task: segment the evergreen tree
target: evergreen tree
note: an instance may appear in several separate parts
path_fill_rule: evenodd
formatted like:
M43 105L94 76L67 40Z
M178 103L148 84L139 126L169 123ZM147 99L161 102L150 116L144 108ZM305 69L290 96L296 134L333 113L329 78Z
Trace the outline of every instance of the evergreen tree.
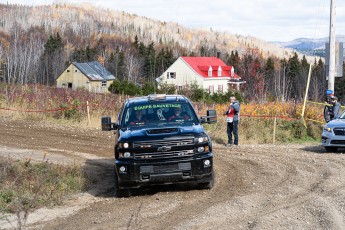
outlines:
M139 45L138 37L139 36L135 35L134 42L132 44L135 49L138 49Z
M58 76L63 70L65 68L64 63L64 44L61 37L60 36L58 32L55 36L51 35L48 39L44 46L44 52L41 58L41 64L42 74L40 78L39 76L39 81L38 83L49 85L51 85L55 84L55 81Z
M156 73L155 69L156 65L156 60L155 53L154 44L152 41L147 48L146 56L145 59L145 63L144 67L145 71L147 74L147 80L152 81L154 82L156 77Z
M274 86L275 86L274 82L275 72L274 61L272 57L268 57L268 58L266 61L264 69L265 73L265 84L267 88L267 92L268 90L270 97L271 95L271 100L272 100L276 99L275 90Z
M118 56L117 71L117 75L116 77L121 80L121 81L126 79L126 74L125 57L125 53L124 51L120 51Z
M300 80L301 65L299 61L298 56L296 52L295 51L293 56L289 58L287 68L286 74L289 79L290 79L291 85L291 90L290 95L296 100L301 100L302 98L302 96L300 90L300 85L305 85L304 82L302 83Z

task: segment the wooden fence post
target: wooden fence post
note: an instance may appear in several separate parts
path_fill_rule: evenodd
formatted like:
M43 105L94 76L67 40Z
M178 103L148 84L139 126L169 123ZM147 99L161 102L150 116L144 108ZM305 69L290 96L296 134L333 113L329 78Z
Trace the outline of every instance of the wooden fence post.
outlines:
M87 114L88 120L88 124L89 126L91 122L90 115L89 102L88 101L86 102L87 108Z
M274 121L273 134L273 144L275 144L276 129L276 125L277 117L274 117Z

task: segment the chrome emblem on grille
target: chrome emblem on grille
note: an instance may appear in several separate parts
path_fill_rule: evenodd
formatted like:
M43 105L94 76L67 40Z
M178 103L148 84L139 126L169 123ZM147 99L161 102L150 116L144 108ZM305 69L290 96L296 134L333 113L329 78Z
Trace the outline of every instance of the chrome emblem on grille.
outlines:
M171 146L162 146L158 148L157 151L166 151L171 150Z

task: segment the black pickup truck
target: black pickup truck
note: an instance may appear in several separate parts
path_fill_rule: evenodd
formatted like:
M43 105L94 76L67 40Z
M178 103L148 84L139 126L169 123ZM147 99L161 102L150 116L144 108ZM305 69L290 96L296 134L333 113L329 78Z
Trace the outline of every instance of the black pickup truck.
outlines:
M179 95L158 95L160 94L141 97L132 98L125 101L118 115L118 121L114 123L111 122L111 117L101 117L102 130L106 131L115 130L115 163L114 167L115 179L115 196L120 197L129 196L131 188L138 188L144 186L161 184L182 183L194 183L203 189L208 189L212 188L214 182L212 152L212 145L211 140L203 128L202 123L213 123L217 121L216 110L208 110L207 115L199 118L196 113L190 101L185 96Z

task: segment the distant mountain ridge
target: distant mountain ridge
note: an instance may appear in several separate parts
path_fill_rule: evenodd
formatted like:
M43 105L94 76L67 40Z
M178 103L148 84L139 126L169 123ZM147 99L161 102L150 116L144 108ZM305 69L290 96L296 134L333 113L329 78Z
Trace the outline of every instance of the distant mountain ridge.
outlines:
M166 22L155 20L149 18L110 9L104 9L86 5L68 4L69 3L34 6L3 4L0 3L0 33L9 36L15 30L12 28L28 31L32 28L38 28L47 35L59 32L63 38L74 33L80 41L73 43L74 40L66 39L68 42L67 47L70 49L78 48L86 46L91 39L95 40L99 37L105 35L109 37L115 37L122 39L121 48L126 41L133 40L136 35L141 42L147 45L152 42L157 45L168 45L175 50L175 54L180 52L175 48L181 46L183 49L197 53L202 49L211 50L216 49L224 53L233 51L237 51L241 54L245 52L249 48L257 48L264 58L271 56L281 58L287 56L292 56L294 51L291 49L280 47L273 43L256 38L252 36L244 36L227 32L214 31L211 29L194 29L188 28L173 22Z
M317 39L313 38L301 38L295 39L291 41L285 42L271 42L283 48L290 48L307 55L315 55L323 57L325 53L325 44L329 42L329 37L324 37L326 38L321 38ZM339 42L345 43L345 35L337 35L336 37L336 41Z

